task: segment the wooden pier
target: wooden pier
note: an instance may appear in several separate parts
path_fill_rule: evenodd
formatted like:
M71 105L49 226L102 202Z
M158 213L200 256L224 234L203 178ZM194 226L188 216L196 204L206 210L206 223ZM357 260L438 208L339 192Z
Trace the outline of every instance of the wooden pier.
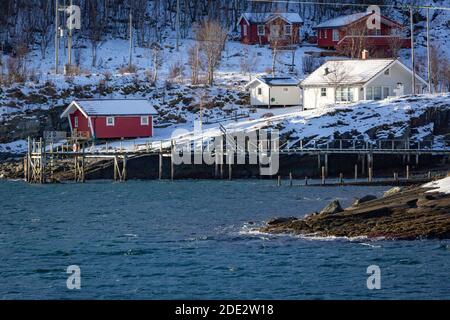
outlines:
M299 140L294 147L288 147L287 143L280 145L269 140L259 141L257 145L246 142L244 147L238 145L232 135L224 134L221 138L222 149L214 152L214 174L216 178L224 178L224 164L228 165L228 179L231 180L233 175L233 165L237 163L236 153L245 159L258 158L258 154L262 150L262 145L267 146L264 150L275 156L288 155L302 155L317 156L317 164L318 172L324 184L328 175L329 157L333 155L356 155L358 160L355 166L355 179L358 179L358 171L360 170L362 176L367 176L370 183L373 178L374 155L401 155L407 164L412 158L418 166L422 155L442 156L450 160L450 141L444 141L441 148L432 149L433 141L388 140L367 141L338 139L334 140ZM149 141L143 144L137 144L124 148L121 142L114 141L115 147L107 143L98 146L92 141L80 139L70 140L65 143L46 143L42 138L38 140L28 138L28 151L24 161L24 177L28 183L40 183L55 182L54 169L57 162L62 160L73 162L73 181L82 183L86 181L87 160L104 160L110 162L113 168L115 181L127 181L127 162L133 158L145 155L153 155L159 157L158 178L163 179L163 158L170 157L170 180L175 179L175 167L173 155L180 150L180 145L193 144L191 140L177 141L173 140ZM197 153L202 153L212 146L208 143L201 141L201 150L193 148L190 157L195 158ZM409 164L406 168L406 177L409 178Z

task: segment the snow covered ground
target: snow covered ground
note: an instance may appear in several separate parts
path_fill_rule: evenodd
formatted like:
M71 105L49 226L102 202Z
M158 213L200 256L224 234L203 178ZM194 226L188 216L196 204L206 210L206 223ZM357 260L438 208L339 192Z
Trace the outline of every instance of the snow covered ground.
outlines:
M450 194L450 177L446 177L446 178L428 183L422 186L425 188L431 188L433 189L426 192L438 192L443 193Z

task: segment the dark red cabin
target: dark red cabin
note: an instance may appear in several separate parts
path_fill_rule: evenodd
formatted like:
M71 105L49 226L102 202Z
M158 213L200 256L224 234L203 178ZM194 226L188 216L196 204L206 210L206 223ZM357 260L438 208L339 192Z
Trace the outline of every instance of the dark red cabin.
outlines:
M71 131L73 135L101 139L133 138L153 136L153 117L158 113L148 100L122 99L104 100L78 100L71 103L62 114L61 118L68 118Z
M343 52L354 50L355 49L350 47L362 46L357 50L360 51L367 49L373 53L377 52L383 54L389 55L394 48L411 48L410 38L407 38L402 35L403 26L397 22L390 19L384 16L380 15L380 29L368 29L367 22L374 18L377 13L370 13L364 12L338 17L321 23L314 28L317 30L317 41L318 47L329 49L336 49Z
M238 21L238 25L241 35L241 42L247 44L258 44L263 45L272 43L277 40L278 45L285 46L296 45L300 43L301 39L301 26L303 25L303 21L298 13L243 13Z

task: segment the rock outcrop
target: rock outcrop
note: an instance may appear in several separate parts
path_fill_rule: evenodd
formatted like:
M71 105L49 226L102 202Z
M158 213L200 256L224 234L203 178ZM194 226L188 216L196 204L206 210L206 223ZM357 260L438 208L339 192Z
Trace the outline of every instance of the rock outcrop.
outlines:
M365 236L372 238L399 239L403 240L424 239L450 239L450 194L433 192L427 193L425 188L416 186L391 194L379 199L368 201L333 214L313 214L297 220L291 219L283 220L279 219L277 223L273 223L260 228L260 231L276 234L281 233L322 236L353 237ZM325 208L335 207L337 203L333 202Z

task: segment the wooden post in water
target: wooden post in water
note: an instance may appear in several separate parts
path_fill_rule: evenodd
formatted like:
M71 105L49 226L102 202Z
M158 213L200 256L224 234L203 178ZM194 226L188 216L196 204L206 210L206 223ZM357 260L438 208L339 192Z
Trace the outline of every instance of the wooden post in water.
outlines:
M127 156L125 153L123 156L123 160L122 177L122 181L126 181L127 177Z
M321 172L322 182L321 182L323 186L325 183L325 168L323 165L321 168Z
M278 175L277 182L277 186L280 187L281 185L281 177L282 176Z
M163 179L162 178L163 163L162 148L162 140L160 143L159 158L158 175L159 180Z
M358 164L355 164L354 169L354 177L355 183L358 179Z
M406 167L406 179L409 180L410 174L410 169L408 164Z
M343 185L344 181L343 180L343 173L340 173L339 180L340 185Z
M372 182L373 174L373 169L374 168L370 167L368 169L368 182Z
M393 176L394 174L394 181L397 182L398 180L398 173L394 172Z
M328 177L328 154L325 154L324 158L325 164L325 176Z
M294 186L293 185L293 177L291 172L289 173L290 187Z
M175 145L174 146L174 142L175 141L171 140L171 154L170 158L171 162L171 181L175 180L174 179L174 161L173 157Z
M428 179L431 179L432 175L430 170L428 173Z
M309 177L305 176L305 186L308 185L308 178Z
M117 155L115 155L114 158L114 181L117 181L118 175L118 162Z

